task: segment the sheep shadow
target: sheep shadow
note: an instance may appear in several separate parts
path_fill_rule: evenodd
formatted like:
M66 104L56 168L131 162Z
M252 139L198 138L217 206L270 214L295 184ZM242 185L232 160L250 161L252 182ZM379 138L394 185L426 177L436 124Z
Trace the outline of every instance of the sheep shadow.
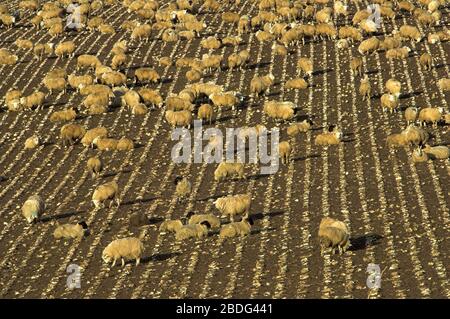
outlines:
M380 244L380 242L383 237L383 236L376 234L365 234L367 235L357 236L359 237L350 238L350 241L351 245L349 248L350 251L354 251L363 250L369 247L374 246Z
M279 91L275 92L272 92L266 95L268 97L278 96L282 93Z
M417 96L418 96L424 92L422 91L414 91L416 92L404 93L406 94L401 94L399 98L402 99L406 99L411 98Z
M262 232L264 230L262 229L253 229L255 230L251 230L250 234L252 235L256 235ZM276 228L272 227L270 227L265 230L270 231L276 230Z
M256 175L251 175L246 178L248 180L258 180L262 178L266 178L269 177L270 174L254 174Z
M320 155L318 154L313 154L311 155L305 156L301 156L294 158L293 159L294 162L301 161L305 161L303 160L309 159L320 158Z
M165 261L167 260L178 256L182 254L179 252L172 252L170 253L158 253L151 256L145 257L141 259L141 263L145 263L143 264L153 261L155 262L160 261Z
M285 211L279 210L277 211L275 211L267 213L261 213L263 212L253 214L249 216L254 220L260 220L267 216L268 217L275 217L281 215L285 213Z
M210 196L200 199L196 200L199 202L202 202L210 200L214 200L227 195L228 194L217 194L219 195L214 195Z
M266 67L266 66L270 65L270 62L259 62L261 63L256 63L252 64L247 67L248 70L253 70L257 68L261 69L262 68Z
M8 180L8 177L4 176L0 176L0 182L2 182Z
M102 175L101 178L106 178L115 176L119 173L126 174L124 173L129 173L133 170L129 169L124 169L124 170L117 172L113 172Z
M443 63L435 65L435 69L439 69L446 66L450 66L450 63Z
M138 149L143 147L146 145L142 143L134 143L134 149Z
M146 203L152 201L153 201L159 198L160 197L148 197L150 198L136 199L127 201L120 203L120 206L126 206L130 205Z
M378 74L379 72L379 70L375 70L377 69L373 70L370 70L364 73L367 75Z
M370 98L371 100L374 99L380 99L382 95L381 93L375 93L377 94L373 94Z
M40 219L40 222L46 223L47 222L54 220L64 219L65 218L79 215L85 213L85 211L83 210L81 211L73 211L56 215L50 216L46 216Z
M312 75L315 76L316 76L328 73L333 71L333 69L331 68L326 68L328 69L318 70L313 72Z
M223 117L213 119L211 122L211 126L212 125L220 123L225 122L233 118L233 116L221 116ZM209 124L209 122L205 122L208 124Z

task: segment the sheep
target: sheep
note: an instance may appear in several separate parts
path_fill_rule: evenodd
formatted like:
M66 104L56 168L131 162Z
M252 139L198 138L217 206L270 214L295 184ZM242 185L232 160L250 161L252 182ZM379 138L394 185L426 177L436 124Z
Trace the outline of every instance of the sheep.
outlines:
M337 31L334 27L334 26L324 23L320 23L322 24L317 24L315 28L316 28L316 34L319 35L320 39L328 38L329 40L333 39L334 40L335 39L337 35Z
M94 70L95 70L95 68L101 65L101 63L97 57L92 55L86 54L84 54L77 57L77 63L76 67L77 71L83 68L88 68Z
M188 110L177 111L167 110L165 114L165 118L167 121L172 127L180 126L184 127L185 126L187 126L189 130L192 122L192 113Z
M269 74L264 76L260 76L256 75L252 78L250 85L250 94L251 94L257 97L263 92L268 90L271 85L272 85L274 81L274 77L271 73Z
M176 42L179 40L179 36L178 35L175 31L171 29L168 29L164 31L161 36L162 41L167 42L165 43Z
M257 31L255 35L258 41L262 43L267 42L269 42L273 40L274 39L274 35L268 32L259 30L260 31Z
M19 38L13 43L20 49L27 50L31 50L33 47L33 43L29 40L25 39L21 39Z
M187 71L185 75L188 82L192 83L193 82L197 82L201 79L203 75L202 72L196 69L192 69L188 71Z
M32 24L33 28L35 28L39 30L41 28L41 24L43 20L43 18L41 16L37 15L35 16L34 17L30 19L30 23Z
M15 23L16 22L16 18L14 16L4 13L6 14L0 14L0 22L4 25L5 25L7 29L13 28L12 27Z
M166 99L166 109L169 110L175 111L186 110L191 112L194 110L194 106L191 102L181 98L179 96L171 95L173 96L168 96Z
M289 53L288 52L287 48L283 45L282 45L275 43L274 42L271 48L272 48L273 54L281 56L285 56Z
M83 221L80 222L76 224L66 224L58 225L54 231L53 235L55 239L67 238L65 239L81 238L86 234L88 227L88 225Z
M405 135L400 133L395 133L397 134L392 134L386 137L386 143L388 147L388 148L401 147L406 147L408 144L408 142Z
M429 137L429 134L424 130L413 125L409 125L406 129L401 132L405 137L406 141L409 145L413 145L417 147L422 144L424 144L428 141Z
M147 114L148 110L147 106L146 105L142 103L138 103L138 104L132 106L131 110L132 114L137 115L143 115Z
M20 102L21 106L27 109L31 109L34 107L38 107L35 109L39 110L44 107L43 106L45 101L45 95L44 93L39 91L35 91L35 92L28 96L22 97L20 98Z
M110 101L108 95L104 93L94 93L87 95L84 99L82 103L86 108L89 108L94 105L99 106L103 106L107 107L110 103Z
M161 107L163 104L163 100L161 96L158 91L149 89L150 88L139 88L138 93L142 99L144 103L148 105L152 105L154 107Z
M353 43L354 41L358 41L357 42L362 40L362 36L361 32L357 29L353 27L349 26L343 26L339 29L338 34L339 38L342 39L346 39Z
M202 62L203 67L209 71L210 72L213 70L221 69L221 63L223 59L223 55L212 55L204 54L202 57L201 64Z
M79 91L82 86L84 87L89 85L93 84L94 80L91 75L84 75L78 76L74 74L70 74L68 77L68 82L71 87L76 90Z
M370 54L374 52L379 49L380 43L379 39L375 37L372 37L363 41L362 41L358 47L358 52L362 55Z
M239 22L240 18L239 14L234 12L223 12L221 16L223 22L231 24L235 24Z
M308 83L302 78L295 78L287 81L286 81L285 85L285 89L289 90L290 89L304 89L308 88Z
M248 63L250 54L248 50L244 50L237 53L233 53L229 56L227 61L228 63L228 67L232 70L237 67L238 67L242 70L244 66Z
M386 59L392 60L393 59L406 59L409 55L409 51L410 53L411 49L405 46L401 48L390 49L386 51Z
M22 214L24 216L28 223L34 223L38 221L45 210L46 206L44 200L38 195L33 195L29 197L28 197L21 208Z
M340 143L342 141L343 135L342 131L339 130L335 127L331 125L328 129L328 132L322 133L316 136L315 140L315 144L318 145L323 146L336 145Z
M385 84L385 90L392 95L393 95L397 98L399 98L401 94L401 84L399 81L392 78L390 79L388 79Z
M157 83L160 81L160 76L157 72L157 71L151 68L137 68L134 75L135 79L135 83L139 82L140 83L148 82Z
M251 227L254 223L252 218L244 218L239 222L233 222L222 226L220 230L219 235L220 240L225 240L223 239L236 237L238 236L243 237L250 234L251 230Z
M427 53L423 53L420 57L419 59L420 65L424 67L425 70L431 70L432 66L432 59L431 55Z
M67 144L72 145L77 140L81 140L87 131L81 126L77 124L65 124L60 130L60 137L62 141L63 146L66 146Z
M120 86L122 85L126 87L127 78L126 75L120 72L116 71L112 71L110 72L104 73L101 78L102 82L103 83L114 88L115 87Z
M184 225L176 230L175 234L175 238L178 242L179 241L185 240L191 238L196 238L201 239L206 236L208 235L208 231L211 226L210 225L207 221L205 221L199 224L188 225Z
M120 53L114 55L111 62L111 68L112 70L116 70L120 68L119 67L125 64L127 60L127 58L126 54L122 53Z
M55 23L53 24L52 24L48 31L49 35L53 37L61 35L63 32L63 27L62 23Z
M336 15L337 16L344 15L342 16L347 16L348 13L347 8L349 7L340 1L335 1L333 5L334 12Z
M177 202L184 202L191 192L192 188L190 183L187 178L183 177L177 176L174 181L174 183L176 186L175 194L177 198Z
M350 62L350 66L353 73L353 74L357 75L362 76L363 70L363 60L359 57L354 57L356 58L352 58Z
M348 49L350 45L348 40L346 39L339 39L336 43L337 48L342 50L344 49Z
M92 143L92 144L96 146L98 150L103 151L109 151L116 150L117 148L118 140L110 138L104 137L99 137L99 136L95 138L94 139Z
M98 186L95 189L92 196L92 201L96 209L103 207L104 207L103 201L104 202L109 199L111 200L109 207L111 208L114 200L119 208L120 204L120 201L118 195L118 184L114 181L110 181L112 182L105 183Z
M222 39L221 38L222 45L227 46L237 46L242 42L242 38L239 36L228 36Z
M87 162L87 167L88 171L92 174L92 178L97 178L100 174L103 168L103 165L101 161L97 156L92 156L94 157L90 157Z
M122 107L123 106L127 106L130 108L131 108L135 105L139 104L141 99L139 93L133 90L128 90L121 98Z
M411 2L407 1L402 1L398 3L398 9L402 11L402 10L411 13L415 10L415 7Z
M100 24L98 28L97 28L100 33L105 34L115 34L116 31L115 30L113 26L109 24L103 23L101 24Z
M108 111L108 107L104 105L97 104L93 104L88 107L87 114L90 115L98 115L106 113Z
M190 211L186 216L189 225L201 224L203 222L207 221L210 225L212 229L215 229L220 228L221 223L220 218L217 217L212 214L195 214L194 212Z
M50 122L59 122L70 121L75 120L77 115L76 111L72 108L68 108L70 109L60 110L62 111L56 111L51 114L49 118Z
M270 117L275 119L276 120L283 120L285 121L293 118L294 116L294 106L292 102L285 102L269 101L265 103L263 109L264 113Z
M416 107L408 107L405 111L404 113L405 119L407 123L408 127L411 124L415 124L418 114L418 108Z
M444 112L444 109L441 107L437 108L431 107L428 107L421 109L418 115L418 119L421 125L423 125L429 122L431 122L434 128L438 127L437 126L437 123L441 120Z
M220 181L228 177L229 176L236 176L240 179L244 179L244 164L242 163L236 163L220 162L218 166L214 172L214 180L216 181Z
M117 260L120 258L122 262L122 268L125 264L125 259L136 260L136 266L138 266L141 258L144 251L144 246L140 238L132 237L126 237L128 238L117 239L113 241L103 250L102 255L102 260L108 264L113 261L111 267L115 266Z
M450 155L450 151L448 146L435 146L431 147L429 144L425 144L423 151L432 159L448 159Z
M128 138L122 138L117 141L116 151L117 150L122 151L126 151L133 150L134 148L134 144L132 140Z
M242 96L241 96L235 92L226 92L222 93L214 93L209 96L209 97L215 107L230 107L233 111L237 105L239 105L242 101Z
M53 92L54 91L61 91L64 93L66 93L66 87L67 83L65 79L63 78L44 78L43 83L45 87L49 90L49 92L50 96Z
M208 26L202 21L188 21L184 23L184 27L187 29L185 30L194 31L198 37L200 33L201 32Z
M344 223L328 217L322 218L319 227L318 235L320 242L321 250L321 254L324 254L325 249L330 248L332 253L334 253L337 247L339 254L343 253L347 250L350 245L349 237L350 238L348 227Z
M211 50L219 49L222 45L222 44L221 40L213 36L210 36L200 41L200 46L206 49Z
M160 57L158 61L159 65L161 65L169 67L173 65L173 63L170 57Z
M371 86L368 78L367 76L361 80L359 88L359 94L363 96L363 100L370 99L371 93Z
M238 22L238 34L241 35L248 32L250 28L250 20L249 16L245 15L243 16L241 16Z
M444 31L439 31L435 33L429 33L427 39L428 43L433 44L440 42L444 42L449 41L450 37L450 31L448 30Z
M368 19L370 17L370 13L366 10L358 10L354 15L352 19L352 24L355 25L359 25L364 19Z
M196 36L195 32L193 31L183 30L178 33L178 35L181 39L190 40L194 39Z
M244 218L248 218L251 202L251 196L248 194L240 194L236 195L230 195L216 199L214 202L215 207L220 211L222 215L229 215L230 221L234 223L234 216L240 214L244 214Z
M101 80L103 74L114 71L111 67L103 65L98 65L95 69L94 73L95 77L95 83L96 83L100 80Z
M443 78L439 80L438 81L438 86L440 90L444 92L449 91L450 91L450 78Z
M331 8L325 8L323 9L318 11L315 15L315 20L319 23L329 23L331 20L331 12L332 14Z
M422 36L418 28L414 26L406 25L404 25L399 28L400 35L403 38L414 40L417 42L419 42L422 40Z
M87 130L86 132L81 140L81 143L86 147L93 147L93 142L95 138L99 137L103 138L108 136L108 132L106 128L101 126L100 126Z
M126 54L128 51L128 42L125 40L117 42L113 45L113 47L111 51L114 55Z
M181 220L177 219L178 220L167 220L162 222L159 228L159 231L162 232L176 232L179 228L183 227L183 223Z
M10 53L6 50L2 52L0 52L0 65L14 65L18 60L18 56Z
M413 163L420 163L427 162L429 158L427 153L422 150L423 149L419 147L419 148L414 149L412 153L411 159Z
M148 41L151 35L152 27L152 26L148 24L142 24L144 25L139 25L134 28L133 29L131 35L131 40L134 41L139 40L137 41L142 41L142 39L146 39L144 40Z
M389 50L400 48L402 44L402 39L396 34L392 37L385 37L383 41L380 44L380 49L388 51Z
M304 133L311 129L313 123L310 119L306 119L301 122L292 124L287 129L287 135L290 137L294 137L298 135L298 134L302 132Z
M290 162L290 159L292 150L289 142L288 141L284 141L279 143L279 155L281 159L282 163L282 164L286 164Z
M313 64L311 59L305 58L299 58L297 62L297 73L299 74L303 73L307 75L307 76L311 76L313 72Z
M214 113L213 108L211 105L207 104L203 104L198 108L197 115L198 119L204 120L208 120L209 122L209 124L211 124L213 115Z
M55 55L60 58L62 57L63 59L66 55L70 58L74 58L75 44L73 41L65 41L67 42L62 42L55 46Z
M384 112L387 110L389 110L391 114L392 113L398 108L399 100L397 96L392 94L386 94L388 93L384 94L383 94L380 99L383 112Z
M98 16L92 18L87 21L87 28L89 31L93 31L97 29L102 23L103 25L104 20L102 17Z
M34 135L26 139L24 145L24 149L33 149L40 145L40 141L38 136L36 135Z

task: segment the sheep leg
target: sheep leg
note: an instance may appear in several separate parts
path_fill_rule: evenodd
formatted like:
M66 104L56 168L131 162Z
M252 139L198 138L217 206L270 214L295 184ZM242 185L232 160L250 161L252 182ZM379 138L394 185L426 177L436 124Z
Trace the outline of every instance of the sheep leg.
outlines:
M126 266L125 265L125 261L123 257L121 259L122 263L122 267Z
M116 259L114 259L113 262L114 263L110 266L113 267L114 267L116 263Z
M140 258L137 258L136 261L136 265L137 267L140 263Z

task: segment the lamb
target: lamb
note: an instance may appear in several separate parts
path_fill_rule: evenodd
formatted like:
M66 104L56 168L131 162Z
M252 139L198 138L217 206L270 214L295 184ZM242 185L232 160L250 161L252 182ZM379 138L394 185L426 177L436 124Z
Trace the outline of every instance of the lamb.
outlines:
M409 55L409 51L410 53L411 49L405 46L401 48L390 49L386 51L386 59L406 59Z
M297 63L297 73L299 74L303 73L307 75L307 76L311 76L313 71L313 67L312 60L311 60L307 58L299 58L298 62Z
M420 56L419 60L420 64L424 67L425 70L431 70L432 66L432 59L431 55L427 53L424 53Z
M324 253L325 249L330 248L332 253L334 253L337 247L339 254L343 253L347 250L350 245L349 237L349 232L348 228L344 223L328 217L326 217L321 220L319 227L318 235L320 240L321 249L321 253Z
M413 145L417 147L421 145L426 143L429 138L429 134L424 130L413 125L409 125L406 129L401 132L405 137L406 141L409 145Z
M418 117L418 119L421 125L423 125L429 122L431 122L434 128L437 128L437 123L442 119L444 111L444 108L441 107L437 108L432 107L428 107L420 110Z
M414 149L412 153L411 159L413 163L420 163L427 162L429 158L427 153L423 151L421 147Z
M63 146L66 146L67 144L72 145L77 140L81 140L87 131L81 126L77 124L67 124L62 127L60 131L60 135L62 142Z
M87 54L83 54L83 55L78 56L77 61L77 65L76 67L77 71L83 68L88 68L94 70L95 70L95 68L101 65L101 63L97 57L92 55Z
M224 12L221 17L223 22L231 24L235 24L239 22L240 18L239 14L234 12Z
M408 25L404 25L399 28L400 35L403 38L414 40L417 42L419 42L422 40L422 36L420 32L417 27Z
M438 81L438 87L439 87L441 91L446 92L446 91L450 91L450 78L443 78L439 80Z
M237 195L230 195L216 199L214 202L215 207L224 215L229 215L231 222L234 222L234 216L240 214L244 214L244 218L248 218L251 202L251 196L248 194L241 194Z
M50 96L53 92L54 91L61 91L64 93L66 93L66 87L67 83L65 79L63 78L47 78L47 77L43 79L43 84L49 91Z
M229 176L236 176L240 179L244 178L244 164L242 163L235 163L221 162L218 166L214 172L214 177L215 181L220 181L228 177Z
M418 114L418 108L416 107L408 107L405 111L404 113L405 119L407 123L408 127L411 124L415 124Z
M203 76L202 72L196 69L192 69L188 71L187 71L185 75L188 82L192 83L193 82L198 82Z
M40 145L40 141L38 136L36 135L30 136L32 137L27 138L24 144L24 149L33 149Z
M142 103L138 103L138 104L132 106L131 110L132 114L137 115L143 115L147 114L148 110L147 106L146 105Z
M183 225L182 227L177 229L175 235L176 240L179 241L185 240L191 238L196 238L201 239L206 236L208 235L208 231L211 226L210 225L207 221L205 221L200 224L187 225Z
M227 36L221 40L222 44L222 45L227 46L237 46L242 42L242 38L239 36Z
M144 103L148 105L152 105L154 107L161 107L163 104L163 100L161 96L158 91L149 89L147 88L139 88L138 93L142 99Z
M290 162L290 159L292 150L289 142L285 141L279 143L279 155L282 161L282 164L286 164Z
M60 58L62 57L63 59L66 55L70 58L74 58L75 44L73 41L65 41L67 42L62 42L55 46L55 55L59 57Z
M339 144L342 141L343 135L342 131L338 130L338 128L332 125L328 127L328 132L322 133L316 136L315 140L315 144L324 146L335 145Z
M262 92L267 91L269 87L273 84L274 80L274 76L270 72L270 74L263 76L259 76L255 75L252 79L250 85L250 93L255 96L258 97Z
M363 80L362 78L359 88L359 94L363 96L363 100L370 99L371 93L371 86L368 77L366 76Z
M21 39L19 38L13 43L20 49L27 50L31 50L33 47L33 43L29 40L25 39Z
M92 156L94 157L90 157L87 162L87 168L90 173L91 171L92 177L93 178L97 178L100 174L101 170L102 172L103 166L101 160L96 156Z
M157 72L157 71L151 68L140 68L135 71L134 77L135 75L135 83L139 82L140 83L148 82L157 83L160 81L160 76Z
M432 159L448 159L450 155L450 152L449 147L442 145L444 146L435 146L431 147L429 144L425 144L423 151Z
M8 52L3 51L0 55L0 65L14 65L18 60L18 56L16 55L11 54Z
M292 124L287 129L287 135L290 137L294 137L298 135L298 134L302 132L304 133L311 129L313 123L310 119L306 119L301 122Z
M379 49L380 45L380 43L379 39L375 37L372 37L363 41L362 41L358 47L358 52L363 55L370 54L374 52Z
M393 114L394 110L398 108L399 100L399 99L396 95L390 94L383 94L380 99L381 103L381 106L384 112L387 110L389 110L391 114L392 112Z
M159 64L160 65L161 65L169 67L173 65L173 63L171 59L169 58L171 57L162 57L158 60Z
M126 151L133 150L134 148L134 144L132 140L128 138L122 138L117 141L116 151L117 150L122 151Z
M209 223L212 229L215 229L220 228L221 223L220 219L212 214L195 214L195 213L191 211L185 216L188 220L188 224L191 225L200 224L205 221Z
M225 240L223 239L236 237L238 236L243 237L250 234L251 230L251 227L254 223L252 218L244 218L239 222L233 222L222 226L220 230L219 236L220 240Z
M109 24L103 23L98 27L98 31L103 34L115 34L116 31L115 30L113 26Z
M275 119L276 120L285 120L285 121L293 118L294 116L294 109L293 109L295 105L291 102L285 102L269 101L264 104L264 108L263 109L264 113L270 117Z
M152 28L151 25L147 24L142 24L144 25L139 25L135 27L132 31L131 35L131 39L132 41L136 41L136 40L140 41L144 38L147 42L148 41L151 35Z
M302 78L296 78L286 81L285 86L286 89L304 89L308 88L308 83Z
M401 94L401 84L399 81L392 78L388 80L387 79L385 86L386 91L391 94L395 96L397 98L399 98Z
M59 122L70 121L75 120L77 115L76 111L72 108L69 108L69 109L58 111L53 112L50 116L49 120L54 123L55 122Z
M241 35L244 33L248 33L248 32L250 28L250 20L249 16L245 15L243 16L241 16L238 22L238 34Z
M211 124L213 115L214 113L213 108L211 105L207 104L202 104L198 109L197 117L202 120L208 120L209 122L209 124Z
M190 183L187 178L183 177L177 176L174 181L174 183L176 186L175 194L177 198L177 202L183 202L188 197L191 192L192 188Z
M103 138L108 136L108 132L106 128L101 126L90 129L86 132L81 140L81 143L86 147L93 147L93 142L95 138L99 137Z
M74 74L70 74L68 77L68 82L70 86L78 91L79 91L81 87L84 87L93 84L94 80L93 80L92 76L88 75L84 75L78 76Z
M406 147L408 144L408 142L405 135L400 133L395 133L397 134L392 134L387 137L386 139L386 143L388 147L388 148L399 147Z
M173 42L177 42L179 40L179 36L178 35L174 30L170 29L166 29L162 34L161 38L162 40L163 41L167 43Z
M127 238L119 239L113 241L103 250L102 254L102 258L105 263L109 263L113 260L112 267L115 267L116 261L120 258L122 261L122 268L125 264L125 259L136 260L136 266L139 265L142 255L144 251L144 246L140 238L132 237Z
M96 209L100 208L104 206L103 202L104 202L109 199L111 200L109 207L111 208L114 200L119 208L120 202L118 195L118 184L114 181L110 181L112 182L105 183L96 187L93 193L92 197L92 201Z
M181 220L177 219L178 220L167 220L162 222L159 228L159 231L162 232L176 232L179 228L183 227L183 224Z
M192 114L191 112L187 110L177 111L167 110L165 114L165 117L167 121L172 127L181 126L187 126L189 130L192 122Z
M35 91L35 92L28 96L20 98L20 102L21 106L27 109L31 109L34 107L38 107L35 109L39 110L42 109L45 101L45 95L44 93L39 91Z
M27 199L21 208L22 214L24 216L28 223L34 223L38 221L45 210L46 206L44 200L38 195L32 195Z
M110 138L102 137L97 137L93 140L92 144L98 147L96 148L101 151L107 151L116 150L117 148L118 140Z
M352 60L350 62L350 66L353 73L353 74L357 74L360 76L362 76L363 70L363 60L359 57L355 57L357 58L352 58Z
M53 234L54 238L57 239L65 238L68 239L78 238L82 238L85 234L87 231L88 227L87 223L83 221L76 224L68 224L58 225L54 231Z

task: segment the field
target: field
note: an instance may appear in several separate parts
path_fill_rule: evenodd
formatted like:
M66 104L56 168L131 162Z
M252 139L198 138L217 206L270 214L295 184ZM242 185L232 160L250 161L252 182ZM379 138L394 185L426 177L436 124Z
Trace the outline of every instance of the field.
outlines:
M164 109L153 110L142 116L134 116L125 108L115 108L106 114L80 117L75 121L87 128L103 125L117 138L124 136L132 138L139 146L130 152L102 152L101 157L105 165L102 177L94 181L86 169L86 160L98 151L79 144L66 148L58 147L61 123L51 123L48 118L53 111L81 104L81 96L73 91L52 94L43 110L12 112L2 109L0 116L0 298L383 298L450 298L449 160L438 160L417 164L411 162L411 149L390 152L385 143L386 136L406 128L403 112L391 114L381 112L380 98L387 79L394 77L404 85L399 106L442 106L448 111L449 93L438 90L437 81L449 75L450 43L404 42L412 51L408 59L388 61L382 51L364 58L364 71L371 80L373 98L364 102L358 93L359 79L352 74L349 63L352 57L358 56L357 43L347 49L338 49L333 40L308 41L305 45L293 46L289 55L283 57L272 55L272 42L260 43L253 33L246 33L240 47L224 47L213 52L225 56L246 48L252 52L249 67L242 72L227 70L213 72L204 78L248 96L251 78L256 74L274 73L275 81L268 94L257 100L250 97L242 108L220 111L211 127L228 128L262 123L268 127L280 126L282 140L287 140L286 123L276 123L263 113L263 102L271 99L292 101L299 106L299 116L313 116L314 129L295 138L293 160L273 175L259 175L259 165L246 165L246 179L216 183L213 173L218 164L175 164L171 159L171 128L164 118ZM113 35L102 35L98 32L68 33L52 39L46 31L31 28L27 21L28 15L11 29L0 28L0 47L9 49L21 57L14 66L0 66L0 98L14 85L30 95L36 87L46 91L41 83L45 73L57 66L66 67L70 73L75 70L76 59L58 59L54 55L41 61L33 60L33 51L19 51L12 43L19 37L42 43L72 40L77 44L76 56L87 53L96 55L107 65L111 60L113 43L130 36L122 30ZM162 220L182 217L189 211L218 213L212 202L216 197L245 192L252 193L251 214L256 222L249 236L220 242L214 233L202 240L177 243L173 235L160 233L158 228ZM127 65L121 71L130 77L137 67L152 66L161 74L162 81L149 87L159 89L163 97L183 89L186 84L185 69L158 66L159 56L169 56L174 60L184 56L200 58L207 50L200 47L200 38L166 43L157 38L158 32L154 30L151 41L132 44ZM351 231L351 248L343 255L321 255L317 236L318 224L325 215L347 222ZM145 253L140 265L129 262L124 266L111 267L102 262L102 250L114 239L137 235L145 231ZM242 0L240 5L225 4L218 13L199 13L209 27L201 35L234 36L236 28L222 22L221 13L228 10L253 16L258 12L257 2ZM95 210L91 200L92 192L97 185L114 179L119 183L121 206ZM70 217L88 222L90 235L79 240L55 240L52 235L54 228L52 221L67 222ZM296 76L296 63L299 57L312 57L315 71L310 80L311 88L289 92L283 88L285 81ZM399 13L394 21L383 20L379 38L404 24L417 25L423 34L440 30L449 24L449 5L442 11L442 23L427 30L408 14ZM21 205L31 194L39 194L46 200L47 208L40 223L28 226L20 212ZM330 124L338 124L344 131L344 142L327 149L316 146L313 138ZM132 18L120 4L104 7L101 16L116 28L126 19ZM187 203L177 203L173 179L180 175L189 177L193 189ZM369 289L366 284L369 263L378 264L383 272L380 289ZM70 263L81 266L81 288L71 290L65 287ZM448 126L426 129L433 134L430 144L449 144ZM129 215L137 211L145 212L151 222L143 227L129 226ZM45 143L34 150L23 150L24 141L36 132ZM349 24L355 11L366 7L368 2L350 3L350 16L336 21L337 25ZM426 71L420 66L418 55L429 52L434 59L432 71ZM17 1L4 1L11 8Z

